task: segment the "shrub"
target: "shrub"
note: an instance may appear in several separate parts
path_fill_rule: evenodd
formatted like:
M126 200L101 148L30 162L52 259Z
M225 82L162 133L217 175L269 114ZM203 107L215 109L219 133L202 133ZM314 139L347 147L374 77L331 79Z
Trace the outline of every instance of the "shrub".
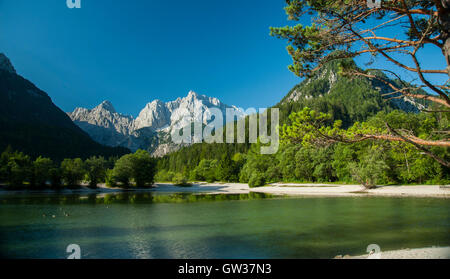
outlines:
M13 154L13 151L11 146L8 146L5 151L2 152L0 156L0 182L3 182L8 180L9 172L8 167L8 163L10 158Z
M92 188L96 188L98 183L104 180L105 179L106 171L106 160L102 157L97 157L93 156L85 161L87 179L89 182L89 186Z
M65 182L68 186L75 186L79 185L80 182L84 176L85 172L84 165L83 161L79 158L75 158L77 159L64 159L62 163L61 164L61 171L62 177Z
M186 176L185 176L181 173L176 173L172 181L174 185L181 186L189 186L188 180Z
M173 176L174 178L175 173L174 173L170 171L165 170L161 170L157 172L155 176L155 181L160 182L172 182Z
M61 187L62 185L62 177L60 168L54 167L50 169L49 174L50 179L51 187L57 189Z
M153 184L156 170L156 163L154 158L152 158L148 152L143 150L139 150L133 154L129 154L122 156L116 163L113 172L114 179L118 182L122 183L122 185L126 187L130 185L130 181L132 178L135 182L137 187L142 187L148 185Z
M121 183L123 187L128 187L131 179L133 170L132 169L132 158L133 154L128 154L121 157L121 158L117 160L113 170L113 173L114 181Z
M253 173L250 178L248 184L251 187L255 187L264 186L266 182L266 180L263 174L259 173Z
M348 164L354 178L367 189L373 188L385 177L385 173L389 168L381 156L379 150L373 149L371 153L364 154L359 163L352 162Z
M137 187L142 187L153 184L156 171L156 162L154 158L152 158L148 152L143 150L137 150L135 154L132 155L132 161L131 159L132 167L132 176L135 182Z
M216 176L216 171L218 168L218 161L216 160L212 160L202 159L199 164L192 172L192 178L195 180L201 180L206 181L211 183L212 182L216 181L217 175Z
M41 187L45 187L47 182L47 181L51 179L50 172L53 167L53 162L52 160L48 158L44 158L40 156L33 163L34 180L37 186Z
M10 187L22 187L25 180L30 179L33 175L32 170L33 172L33 166L30 157L20 152L10 152L2 154L2 172L6 181Z
M106 186L111 187L115 187L116 185L115 179L114 177L114 173L112 169L107 169L105 175L105 182Z

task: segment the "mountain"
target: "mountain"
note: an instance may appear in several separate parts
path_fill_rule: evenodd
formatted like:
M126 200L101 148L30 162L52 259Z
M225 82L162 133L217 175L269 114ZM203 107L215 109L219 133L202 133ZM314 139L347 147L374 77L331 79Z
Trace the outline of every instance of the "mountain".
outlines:
M131 116L121 114L116 112L113 106L109 101L105 101L93 109L77 108L72 112L68 114L73 121L82 129L88 133L93 139L100 143L110 146L119 146L126 147L132 150L143 149L149 150L156 156L162 156L185 145L177 145L173 143L170 138L170 134L173 129L178 129L191 124L190 119L202 119L202 124L207 124L207 120L202 116L207 116L211 115L211 108L218 108L222 113L225 120L226 108L234 110L240 116L244 116L243 112L235 106L229 106L222 103L219 99L198 94L191 90L186 97L180 98L166 103L160 100L155 100L146 104L135 119Z
M387 112L398 109L408 112L418 112L427 104L408 97L404 97L399 94L386 96L393 91L388 85L377 79L372 79L364 77L357 77L351 78L340 75L339 70L340 61L333 61L326 65L313 76L304 80L293 88L290 91L276 106L280 108L281 118L286 119L292 112L301 110L304 106L323 112L331 113L334 120L338 119L342 120L345 126L349 126L357 121L364 121L369 117L374 115L381 111ZM401 87L400 81L390 79L379 71L372 71L372 74L389 81ZM346 62L351 64L351 60Z
M296 112L307 106L318 111L332 114L332 120L343 120L343 127L348 127L357 121L364 121L381 111L390 112L397 109L409 112L416 113L427 104L408 98L404 98L399 95L392 95L388 97L402 97L390 100L382 95L391 92L390 88L377 79L370 79L361 77L355 78L349 78L339 75L339 62L335 61L328 64L313 76L304 80L292 88L282 100L273 107L279 108L280 116L280 124L289 123L289 116L292 112ZM213 144L202 143L189 146L167 155L159 160L158 165L160 170L176 172L187 172L193 170L203 159L220 161L226 155L232 158L237 153L249 153L252 144L246 143L224 144ZM381 72L373 71L374 74L387 79ZM401 81L389 80L400 86ZM273 172L278 171L275 167ZM269 156L267 160L272 160Z
M7 56L6 56L2 53L0 53L0 70L1 70L14 74L16 74L16 72L12 64Z
M108 101L105 101L94 108L90 110L83 108L77 108L70 114L70 118L81 128L91 136L91 138L100 143L110 146L118 146L122 145L124 141L128 141L126 135L129 135L134 128L134 121L133 117L120 114L116 112L112 104Z
M0 54L0 150L4 150L9 144L13 148L35 157L40 155L59 160L64 158L77 157L85 158L92 155L98 155L109 156L127 154L129 150L122 148L113 148L102 145L92 140L85 132L72 122L66 114L54 104L48 94L39 89L31 82L17 74L9 59L4 54Z

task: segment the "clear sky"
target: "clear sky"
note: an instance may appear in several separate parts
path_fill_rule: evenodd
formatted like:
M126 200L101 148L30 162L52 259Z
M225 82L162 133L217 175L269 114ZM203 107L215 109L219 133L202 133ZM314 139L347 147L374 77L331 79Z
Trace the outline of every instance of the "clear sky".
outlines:
M288 21L284 11L285 0L81 0L82 9L67 9L66 0L0 0L0 50L10 58L18 73L31 81L51 96L55 104L65 111L71 111L78 106L92 108L104 100L110 100L119 112L136 116L145 104L155 99L169 101L187 95L189 90L221 99L224 103L244 107L269 107L279 102L300 79L286 68L292 61L285 49L286 42L269 36L269 27L295 24ZM444 69L446 65L439 49L431 47L422 50L424 68ZM380 67L395 70L408 81L418 77L377 60L371 67ZM448 77L444 75L431 80L442 82ZM393 33L401 32L393 29Z
M168 101L187 95L189 89L201 94L217 97L225 103L245 107L266 107L276 104L300 80L286 68L292 61L285 50L286 42L269 36L269 26L283 26L288 23L283 8L286 4L281 0L171 0L128 1L124 0L81 0L82 9L67 9L65 0L0 0L0 50L10 58L18 73L31 81L51 96L55 104L65 111L72 111L76 106L92 107L107 99L113 103L117 111L136 116L146 103L156 99Z

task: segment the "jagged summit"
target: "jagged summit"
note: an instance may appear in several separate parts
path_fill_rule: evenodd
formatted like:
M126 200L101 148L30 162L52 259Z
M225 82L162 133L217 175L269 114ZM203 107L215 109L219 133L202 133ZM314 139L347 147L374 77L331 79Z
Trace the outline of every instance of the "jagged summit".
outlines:
M188 92L187 98L188 97L194 98L193 97L197 98L197 97L200 95L195 92L191 90Z
M215 106L220 106L221 104L220 100L214 97L210 97L206 95L199 94L194 91L190 90L188 94L184 99L193 100L200 100L205 101Z
M134 150L140 148L145 149L149 149L149 145L153 144L154 140L151 133L164 133L166 138L173 128L181 128L190 123L192 117L201 121L206 125L207 119L203 119L203 115L211 115L211 109L216 108L222 111L225 120L226 111L227 107L236 110L238 115L244 116L243 112L234 106L229 106L222 103L219 99L199 94L191 90L185 97L180 97L173 101L166 102L156 99L146 104L135 119L131 116L123 115L116 112L111 102L105 101L93 109L77 108L73 112L68 114L75 123L89 134L95 140L106 145L113 146L123 146ZM164 151L172 151L174 148L165 146Z
M147 106L151 105L155 105L159 104L164 103L164 102L158 99L156 99L151 102L147 104Z
M0 53L0 70L4 70L9 72L12 73L16 73L16 72L11 62L7 56L3 53Z
M109 111L113 113L116 113L116 111L114 107L110 101L106 100L104 101L95 108L96 109L101 109Z
M141 111L135 121L135 129L139 129L147 127L150 127L156 130L162 128L166 126L170 123L170 112L167 108L165 103L162 101L157 99L147 104Z

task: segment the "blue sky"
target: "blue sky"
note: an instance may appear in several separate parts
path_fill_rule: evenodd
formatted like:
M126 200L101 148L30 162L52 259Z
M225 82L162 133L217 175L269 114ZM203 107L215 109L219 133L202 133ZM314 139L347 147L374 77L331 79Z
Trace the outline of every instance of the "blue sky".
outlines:
M269 27L293 24L287 21L283 8L286 3L282 0L230 0L226 1L210 0L133 0L82 0L82 9L67 9L65 0L0 0L0 50L10 58L18 73L31 81L50 95L55 103L65 111L71 111L78 106L91 108L105 100L110 100L119 112L136 116L146 103L156 99L168 101L187 95L189 90L220 98L224 103L245 107L265 107L275 105L300 80L286 68L292 61L285 50L286 42L269 36ZM427 47L424 51L423 68L445 68L445 62L439 49ZM395 70L408 80L414 76L387 65L381 60L373 65ZM446 78L441 76L437 80L441 81Z
M286 67L292 61L285 50L286 42L269 37L269 26L287 25L283 0L230 0L226 1L206 0L173 1L161 0L136 1L114 0L107 1L82 0L82 9L67 9L65 0L0 0L0 50L10 58L18 73L31 81L51 96L55 104L66 111L72 111L76 106L92 107L106 99L110 100L119 112L136 115L145 104L157 98L166 102L188 94L189 90L219 98L225 103L245 107L264 107L274 105L299 81Z

